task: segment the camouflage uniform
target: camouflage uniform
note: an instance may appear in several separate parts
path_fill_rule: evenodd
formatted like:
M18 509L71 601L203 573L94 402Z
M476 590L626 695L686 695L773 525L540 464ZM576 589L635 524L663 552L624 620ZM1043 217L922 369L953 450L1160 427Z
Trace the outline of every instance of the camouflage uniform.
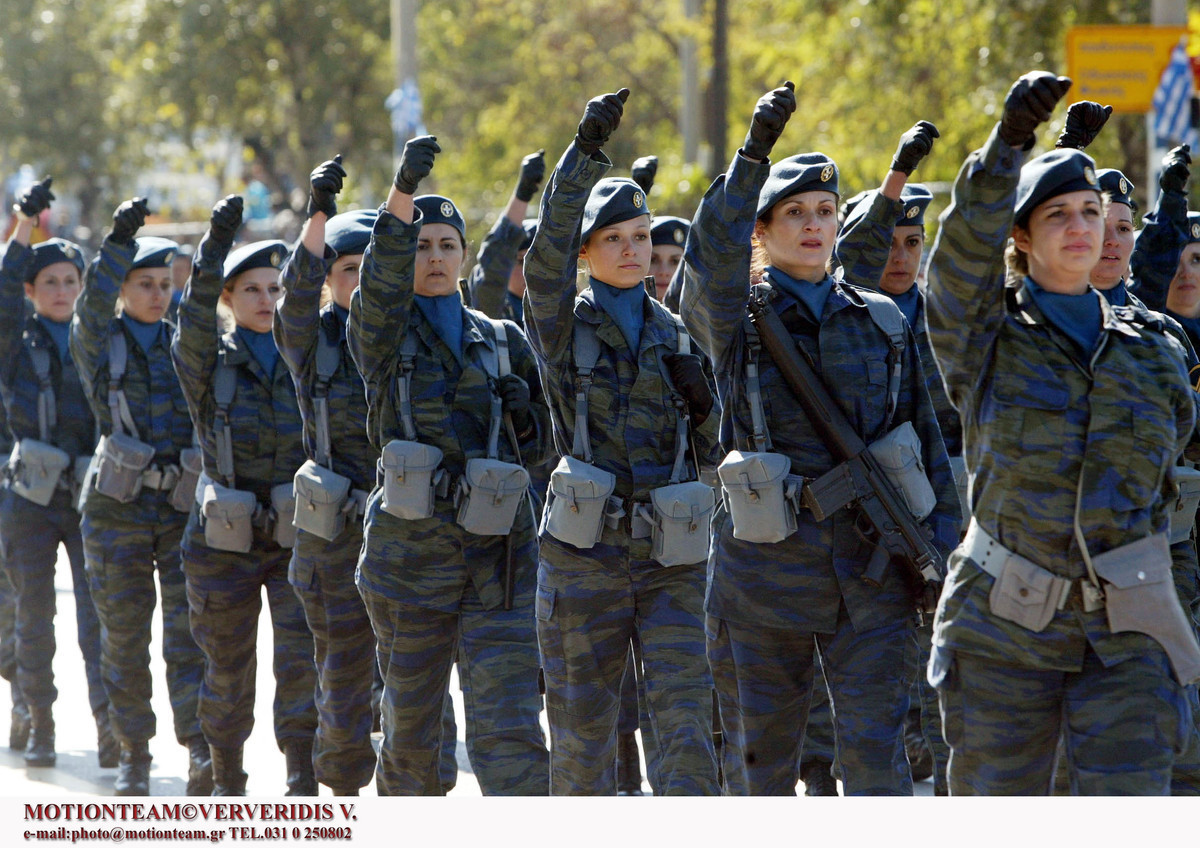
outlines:
M145 486L132 503L122 503L94 491L86 491L81 527L91 594L101 623L101 668L114 731L125 749L146 742L156 734L156 719L150 704L149 648L155 596L155 570L161 587L162 649L176 738L182 745L201 733L196 710L204 660L188 627L186 595L179 557L180 539L187 517L170 506L168 493ZM148 355L113 312L119 291L135 255L137 247L106 240L89 269L76 307L69 347L93 411L105 435L113 433L108 401L108 345L110 334L124 333L129 357L123 385L141 439L156 448L154 461L160 468L178 463L180 451L190 446L193 437L185 401L169 359L169 324L164 324Z
M272 622L274 691L274 736L281 751L310 746L316 729L314 646L298 596L288 581L289 550L280 547L262 527L255 526L252 549L246 554L213 549L207 545L197 506L193 505L181 545L192 633L206 658L199 712L204 735L213 748L240 749L251 733L254 721L257 634L264 588ZM236 391L229 411L237 489L254 493L260 505L269 506L272 486L290 482L304 458L295 389L287 369L277 364L273 374L267 374L235 332L219 333L216 306L223 286L221 266L225 251L207 236L196 251L193 270L179 307L180 322L170 350L203 455L204 472L213 480L225 479L217 472L214 378L219 356L237 369Z
M724 762L731 789L743 787L751 794L795 794L800 750L814 679L814 648L820 652L830 693L846 794L912 794L912 785L901 735L915 661L913 595L894 568L881 588L872 588L861 578L871 551L854 530L855 513L845 509L819 524L806 509L797 514L798 531L773 546L734 539L730 520L722 509L715 523L707 600L709 652L716 668L732 662L735 674L716 673L725 732L745 762ZM685 246L681 316L714 365L721 402L721 441L723 449L750 449L751 413L744 387L746 350L745 307L749 293L751 241L759 195L771 168L737 155L726 175L717 178L701 203ZM773 305L796 342L804 347L855 429L868 443L884 435L887 400L887 339L870 318L865 299L879 297L835 280L818 325L792 296L776 288ZM939 551L950 551L957 539L960 514L951 474L915 343L910 333L901 362L903 373L893 422L911 421L922 442L925 468L938 499L930 521ZM760 361L763 405L776 452L790 456L792 473L815 479L836 465L768 355Z
M472 534L458 526L452 499L438 497L432 518L406 521L382 510L382 485L377 485L369 499L357 579L377 640L378 661L386 683L382 706L383 741L375 774L378 794L441 795L438 764L450 670L456 654L466 716L467 751L483 792L488 795L545 795L547 788L547 752L539 721L538 660L533 614L535 541L530 510L520 510L509 538L515 571L513 609L502 609L506 539ZM419 440L443 451L442 467L453 481L463 473L467 458L486 456L491 393L486 372L478 362L478 346L494 347L491 325L471 310L463 310L463 366L414 305L413 264L422 216L409 225L384 210L379 213L352 300L347 335L350 351L367 387L369 439L377 452L393 439L403 439L397 384L402 339L411 332L419 337L411 388L412 412ZM525 464L542 460L549 437L549 423L533 362L517 326L507 325L513 373L529 382L536 427L519 448ZM517 461L506 438L500 438L500 460Z
M15 638L16 599L14 590L8 576L6 541L0 527L0 678L10 683L11 701L10 749L23 750L27 742L30 718L28 708L17 681ZM0 403L0 454L6 454L11 451L12 443L7 424L7 417L4 407Z
M1181 347L1167 335L1140 332L1104 302L1099 344L1089 364L1081 364L1071 342L1039 311L1023 281L1006 286L1002 253L1011 229L1022 154L1001 142L994 131L984 147L969 156L956 181L951 205L943 214L930 265L926 323L950 396L962 419L974 521L999 543L1073 583L1069 598L1038 633L993 615L988 597L996 580L959 551L954 554L937 613L929 678L939 689L946 738L952 749L949 773L951 794L1046 794L1059 732L1065 734L1072 791L1085 794L1166 793L1175 749L1182 745L1186 704L1163 650L1151 637L1137 632L1111 633L1104 608L1085 612L1077 582L1087 574L1078 539L1095 555L1167 529L1164 475L1193 432L1195 412ZM1148 396L1145 385L1162 387Z
M526 236L523 224L511 222L506 215L501 215L486 235L478 252L476 261L467 278L467 289L472 307L493 318L510 320L522 326L522 313L521 300L508 292L508 281L518 253Z
M702 603L704 576L703 564L663 567L651 558L650 538L632 539L627 519L618 530L605 526L599 543L585 551L560 541L541 530L537 612L552 741L551 794L614 794L614 763L621 682L633 633L641 642L649 723L655 730L657 753L647 757L657 793L694 795L717 794L717 768L712 737L712 679L704 655ZM612 165L603 154L583 157L572 144L563 155L544 194L537 233L525 261L525 316L531 342L556 421L555 437L560 453L570 452L575 411L574 321L595 324L600 351L589 396L589 428L595 465L617 476L614 496L624 501L627 516L635 503L647 503L650 490L668 483L675 454L675 411L657 359L662 349L676 350L677 326L667 310L648 296L636 361L615 322L596 307L590 289L576 297L575 280L583 211L592 187ZM702 458L712 451L714 421L694 432Z

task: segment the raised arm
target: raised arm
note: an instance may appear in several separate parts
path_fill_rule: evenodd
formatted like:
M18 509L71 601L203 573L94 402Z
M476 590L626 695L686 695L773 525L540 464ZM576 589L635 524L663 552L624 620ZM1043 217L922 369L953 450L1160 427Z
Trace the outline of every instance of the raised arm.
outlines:
M1159 181L1161 191L1153 211L1143 217L1143 228L1137 237L1131 259L1132 277L1129 289L1149 307L1157 311L1165 311L1169 285L1176 272L1183 249L1189 240L1186 184L1190 175L1190 147L1183 145L1170 151L1164 159Z
M519 179L505 209L484 238L476 257L476 262L467 278L467 288L472 307L493 318L502 318L506 304L509 279L525 235L523 224L531 200L543 181L545 173L544 150L540 150L522 159Z

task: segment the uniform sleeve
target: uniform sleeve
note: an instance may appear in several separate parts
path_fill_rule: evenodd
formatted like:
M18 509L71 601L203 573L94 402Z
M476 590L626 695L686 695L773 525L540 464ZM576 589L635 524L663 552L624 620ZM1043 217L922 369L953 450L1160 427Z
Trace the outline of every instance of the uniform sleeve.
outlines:
M25 309L23 283L33 258L32 248L12 240L8 245L0 262L0 381L7 387L14 384L21 350Z
M583 211L592 188L613 165L601 151L593 157L581 155L573 141L558 162L542 198L539 221L534 240L525 257L524 272L527 286L524 301L524 320L530 345L536 355L552 362L564 356L570 341L576 290L575 283L581 239L580 234Z
M1143 228L1137 237L1131 259L1132 278L1129 289L1152 310L1165 311L1169 285L1176 272L1182 251L1187 242L1187 198L1182 192L1165 191L1160 193L1155 210L1143 217Z
M317 342L320 318L320 302L323 283L331 256L328 247L326 257L317 257L310 253L302 243L298 243L282 269L281 280L286 295L277 303L273 334L280 354L299 387L301 377L308 371Z
M545 461L553 449L552 427L548 402L542 387L535 360L524 333L518 325L506 319L504 323L510 345L513 373L525 380L530 388L531 413L534 423L532 431L519 445L522 461L527 467L539 464Z
M468 277L468 291L471 301L470 306L495 319L501 318L505 312L507 285L522 241L525 235L523 226L515 223L502 214L484 238L477 255L476 262Z
M136 244L122 244L106 239L87 270L81 294L77 300L69 337L69 349L87 396L95 399L95 386L101 361L107 346L109 325L113 318L120 289L136 254Z
M1023 154L1001 141L995 128L984 147L968 156L954 183L951 204L940 216L939 230L930 258L926 308L928 335L951 401L960 411L980 380L1005 317L1004 291L1006 276L1004 252L1012 227L1015 196Z
M178 325L172 344L172 360L194 422L208 420L204 413L212 394L212 377L216 364L220 333L218 325L217 306L223 286L222 266L227 250L220 247L206 235L197 249L191 273L180 300Z
M741 323L749 293L751 250L759 195L770 169L767 163L757 163L743 157L739 152L734 158L727 172L714 181L699 205L685 244L682 266L683 280L679 306L686 328L719 371L723 369L723 358Z
M394 359L414 304L413 276L417 241L422 224L420 212L414 208L414 221L408 225L382 207L373 228L371 239L364 255L360 273L360 284L352 296L347 332L349 350L364 380L370 382Z
M877 290L888 260L896 221L903 207L903 202L885 197L880 193L876 192L867 211L863 216L855 218L838 236L836 246L836 256L843 269L843 279L853 284Z

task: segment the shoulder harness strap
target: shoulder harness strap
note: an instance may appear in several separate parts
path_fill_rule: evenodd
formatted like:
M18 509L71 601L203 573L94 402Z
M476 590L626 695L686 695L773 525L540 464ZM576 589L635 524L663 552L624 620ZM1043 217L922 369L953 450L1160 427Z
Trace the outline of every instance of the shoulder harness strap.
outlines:
M889 377L887 410L884 431L889 433L898 402L903 356L906 344L905 321L898 308L890 302L870 297L864 297L865 302L872 319L878 328L887 336L889 345L888 360Z
M479 314L491 327L495 346L494 350L482 346L481 352L482 362L491 390L491 402L488 447L488 458L498 459L499 455L498 450L501 423L505 424L512 448L520 461L519 445L509 419L504 415L501 399L498 390L498 379L511 373L511 362L507 331L503 321Z
M752 425L751 446L754 451L771 451L773 446L766 423L759 374L759 363L763 352L759 336L748 316L743 315L743 325L747 345L746 370L746 394L750 409ZM762 283L757 286L770 286Z
M411 396L411 380L415 367L415 361L418 345L418 337L412 327L408 327L401 341L400 352L400 372L397 378L398 382L398 393L400 404L401 419L406 441L416 441L417 435L412 413Z
M39 385L37 408L39 435L39 441L50 443L51 435L56 426L56 399L51 378L51 366L50 353L46 348L33 346L25 343L26 350L32 362Z
M327 467L331 467L331 441L329 417L328 398L330 384L341 363L342 357L340 340L330 340L329 335L323 326L318 326L316 357L316 379L313 394L316 434L316 463Z
M235 397L237 384L237 366L226 362L224 349L218 353L217 363L213 375L213 396L217 408L214 417L214 431L217 455L217 471L226 481L226 485L236 489L233 457L232 434L229 419L229 410Z
M573 323L573 355L577 378L576 387L575 422L571 454L589 463L593 462L587 423L588 415L588 393L593 381L592 374L599 357L600 345L595 325L576 319Z
M686 455L688 443L688 433L690 418L686 401L673 384L669 372L660 353L658 357L658 364L661 376L670 390L677 417L675 459L669 483L674 484L681 482L686 470ZM675 324L676 332L676 353L687 354L691 353L690 338L680 317L667 311Z
M118 328L109 334L108 346L109 362L108 405L110 410L111 424L114 433L124 432L136 438L140 437L131 413L123 387L123 382L126 371L128 355L127 341L122 329Z

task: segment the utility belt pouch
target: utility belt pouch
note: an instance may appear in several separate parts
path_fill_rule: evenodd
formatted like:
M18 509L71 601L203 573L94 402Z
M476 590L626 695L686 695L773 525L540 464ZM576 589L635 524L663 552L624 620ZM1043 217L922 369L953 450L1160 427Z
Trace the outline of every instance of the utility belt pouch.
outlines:
M910 421L905 421L868 447L889 481L904 500L915 521L922 521L931 513L936 505L936 496L926 474L922 457L922 447L920 439Z
M790 459L782 454L762 452L743 452L735 450L730 452L717 469L721 483L723 501L732 521L734 538L759 543L777 543L788 537L797 530L795 479L789 481Z
M393 440L384 446L379 463L383 478L383 497L381 506L384 511L401 519L416 520L431 518L434 513L436 488L445 472L438 467L443 459L443 452L437 447L411 441Z
M965 532L970 522L971 512L969 497L969 477L963 456L949 457L950 466L960 504L962 516L962 525L959 532ZM1198 506L1200 506L1200 491L1197 492Z
M709 554L711 538L710 532L716 497L714 488L697 481L680 483L657 488L650 491L652 514L652 557L663 566L687 565L705 562Z
M95 490L122 503L129 503L136 499L142 487L142 475L153 459L155 450L152 446L124 433L115 433L111 435L101 437L96 449L96 474L94 486Z
M270 504L272 524L272 538L281 548L290 549L294 548L296 537L296 527L293 521L297 502L293 482L288 482L276 485L270 490Z
M1172 564L1168 534L1155 534L1092 558L1094 570L1104 582L1105 603L1110 630L1114 633L1130 631L1143 633L1155 639L1167 654L1180 685L1189 685L1200 679L1200 649L1192 626L1179 600L1171 574Z
M473 458L467 460L464 473L455 492L456 522L469 533L488 536L507 535L511 529L528 487L530 478L528 472L519 465L488 458Z
M195 494L200 475L203 469L202 462L202 452L197 448L186 448L181 451L179 459L180 475L168 497L169 504L177 511L183 513L189 513L195 498Z
M568 455L563 456L551 474L548 493L549 501L546 513L546 531L560 541L582 549L591 549L599 540L603 531L608 500L615 488L615 475Z
M26 438L18 441L13 448L9 463L12 491L23 498L41 506L47 506L52 500L62 474L71 464L71 458L67 453L48 443Z
M334 541L344 529L347 519L346 505L349 498L351 480L324 467L311 460L307 460L296 473L293 482L295 495L294 526L328 541Z
M1195 525L1197 512L1200 507L1200 470L1184 466L1172 466L1169 471L1169 476L1176 490L1176 497L1170 505L1170 544L1174 544L1188 540Z
M1058 608L1064 604L1071 582L1012 552L1008 552L1000 568L999 576L995 580L989 599L990 611L999 618L1012 622L1033 632L1040 632L1049 624Z
M253 540L253 522L258 503L253 493L230 488L215 482L205 475L201 477L196 493L205 534L205 542L209 547L219 550L243 553L250 552Z

